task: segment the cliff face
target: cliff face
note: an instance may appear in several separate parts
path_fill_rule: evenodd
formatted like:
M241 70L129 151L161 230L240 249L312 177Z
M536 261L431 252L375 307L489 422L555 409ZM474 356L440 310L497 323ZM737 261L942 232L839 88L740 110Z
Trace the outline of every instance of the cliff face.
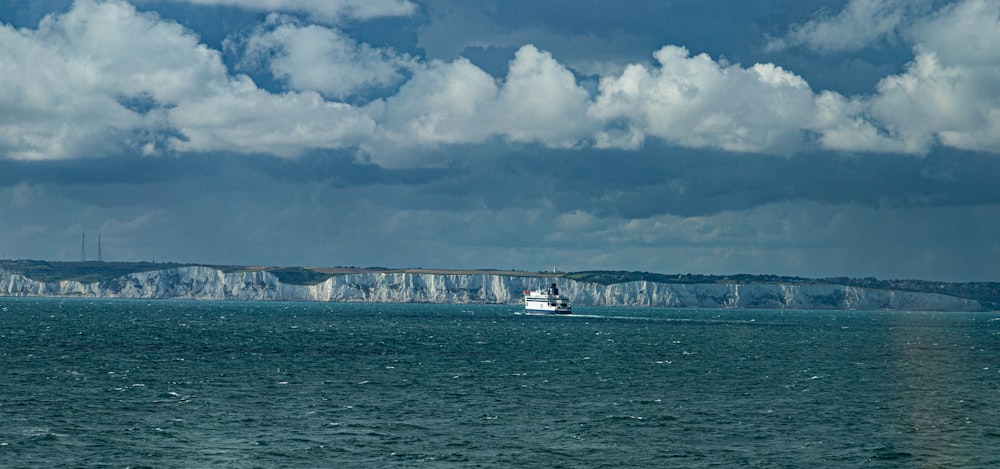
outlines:
M608 285L578 282L566 279L494 275L450 275L403 273L368 273L335 276L317 285L282 284L275 275L264 271L227 273L212 268L195 266L132 274L104 282L84 284L76 281L40 282L29 279L18 273L0 272L0 296L35 296L174 299L373 302L477 303L510 304L521 303L523 289L539 289L555 282L575 305L717 308L902 310L963 311L981 310L981 306L977 301L936 294L873 290L837 285L729 284L665 284L642 281Z

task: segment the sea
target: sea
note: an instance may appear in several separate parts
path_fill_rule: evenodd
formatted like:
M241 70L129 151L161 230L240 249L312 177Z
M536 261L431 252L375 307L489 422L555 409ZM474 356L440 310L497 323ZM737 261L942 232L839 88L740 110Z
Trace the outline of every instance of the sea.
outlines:
M0 298L0 467L215 468L424 467L586 468L591 467L852 467L975 468L1000 467L1000 312L802 311L576 307L570 316L525 315L517 306Z

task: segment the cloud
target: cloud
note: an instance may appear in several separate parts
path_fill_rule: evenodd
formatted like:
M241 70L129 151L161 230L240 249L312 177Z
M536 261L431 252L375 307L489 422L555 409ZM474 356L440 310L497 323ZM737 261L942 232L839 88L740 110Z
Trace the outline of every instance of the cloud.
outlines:
M115 2L103 3L80 1L67 14L46 17L36 30L17 30L5 25L0 26L0 76L4 76L4 85L0 91L0 114L17 118L5 120L0 127L0 146L8 156L17 159L56 159L114 151L131 131L146 124L143 115L122 105L121 101L132 96L146 96L155 101L175 99L197 92L190 84L194 80L203 80L224 71L221 63L212 60L213 53L197 44L193 36L185 34L176 24L158 22L153 15L138 15L130 5Z
M397 164L392 155L415 144L432 147L441 144L463 144L482 143L491 138L502 138L512 142L537 143L548 147L561 148L573 147L588 136L588 130L595 126L586 115L590 96L576 81L572 73L546 53L527 44L517 52L505 80L497 80L464 58L448 62L435 60L415 71L412 78L402 86L397 94L370 106L377 110L382 132L367 150L373 159L383 164Z
M552 147L573 147L584 136L592 125L586 119L589 96L587 92L577 84L575 77L566 67L555 61L549 53L540 51L532 45L526 45L518 50L512 62L505 82L498 96L495 123L498 127L497 132L517 142L537 142Z
M241 153L264 153L286 157L294 157L309 149L337 149L355 145L367 140L374 130L374 122L356 108L345 104L324 101L320 95L312 92L273 94L259 89L248 79L234 79L222 92L198 101L187 101L167 111L168 120L180 135L169 139L171 149L183 152L198 152L229 151Z
M247 9L270 12L299 12L306 13L318 20L336 22L345 18L370 19L379 17L408 16L416 13L416 7L410 0L170 0L177 2L183 2L200 5L238 7Z
M871 45L880 40L894 40L904 32L914 18L926 13L931 5L931 0L850 0L843 10L833 16L822 14L803 24L792 26L786 36L770 40L767 45L767 50L776 51L794 47L804 47L817 51L826 53L858 50Z
M878 38L897 35L913 42L914 57L903 72L881 78L871 95L848 98L830 93L821 94L818 107L820 120L819 141L823 147L832 150L866 152L895 152L919 155L926 154L938 145L964 150L1000 152L1000 90L996 85L1000 80L1000 53L993 45L1000 42L1000 4L985 0L962 0L930 13L930 2L883 1L852 1L835 17L817 20L793 29L789 35L770 46L802 45L824 52L851 50L866 46Z
M594 97L578 83L573 73L547 53L527 44L518 50L503 81L495 79L464 58L449 62L433 61L420 70L395 95L371 106L380 125L380 137L368 151L379 164L401 164L397 161L389 162L389 141L398 146L482 143L493 137L512 142L539 144L551 148L595 147L636 149L647 136L692 148L717 148L729 151L790 154L810 146L809 134L836 127L845 117L847 106L833 109L842 113L826 117L829 122L816 119L821 97L815 96L804 79L773 64L757 64L749 68L720 64L704 54L692 57L682 47L668 46L656 52L659 67L632 64L619 75L603 77Z
M941 249L954 241L954 231L947 224L972 217L985 217L996 205L950 209L927 207L888 209L846 204L822 204L779 202L741 211L724 212L707 216L683 217L666 215L637 220L604 220L609 224L602 230L592 230L582 233L564 232L565 238L581 240L582 245L567 246L566 251L599 251L610 254L600 265L650 265L655 272L677 272L679 266L703 273L732 274L733 265L739 265L740 272L760 273L795 272L814 277L843 275L843 272L863 272L882 278L909 278L922 275L926 278L955 278L987 276L991 268L976 253L997 251L996 246L988 238L997 226L978 226L965 234L966 247ZM934 273L917 274L923 264L936 266ZM570 269L585 268L574 265Z
M10 188L8 195L8 203L10 207L27 207L31 205L32 200L36 198L38 190L37 188L27 183L20 183Z
M93 257L95 233L102 232L105 260L159 260L296 265L365 265L539 269L612 269L712 273L756 272L795 275L847 275L971 279L991 278L994 267L982 253L995 251L997 225L988 214L996 211L1000 192L994 180L1000 159L982 154L935 153L919 159L882 155L848 158L823 152L800 158L753 158L722 151L699 151L649 144L637 151L573 152L539 149L521 154L495 144L470 149L490 154L465 154L466 146L441 150L476 159L478 163L431 170L393 170L351 163L350 155L306 154L291 162L265 155L218 155L182 154L169 158L114 158L52 162L0 161L0 200L11 200L22 192L28 205L0 204L0 238L9 256L71 260L79 259L80 231L87 231L88 252ZM539 165L559 169L560 183L536 176ZM45 233L29 236L20 234L32 226L45 227Z
M8 158L32 160L59 159L127 153L148 154L163 151L203 152L208 151L264 152L290 157L308 149L339 148L356 144L372 131L374 124L361 110L345 104L327 102L314 92L290 92L276 95L259 88L244 75L230 76L219 52L199 43L196 35L177 24L150 13L140 13L131 5L121 1L78 0L66 14L47 16L34 31L0 26L0 74L6 79L0 93L0 115L17 117L0 121L0 148Z
M984 0L964 0L917 20L913 8L892 1L870 4L878 17L903 8L915 58L902 72L883 78L870 95L845 96L830 90L815 92L803 77L774 63L734 64L669 44L652 53L656 63L632 63L603 75L583 77L548 52L528 43L518 48L501 78L491 75L468 59L425 60L355 41L343 31L274 14L246 35L228 42L241 55L236 68L260 66L285 85L269 90L227 67L220 52L201 43L195 33L153 13L141 13L125 1L78 0L66 13L47 16L34 30L0 26L0 70L7 81L0 93L0 114L19 117L0 122L0 151L12 159L63 159L89 155L206 152L265 153L289 158L317 150L358 150L369 161L390 167L438 166L454 160L454 152L440 152L441 147L492 142L560 149L638 149L653 139L686 148L786 155L806 154L815 150L925 154L937 146L1000 153L1000 53L990 46L1000 39L1000 5ZM255 7L305 8L306 2L260 2ZM841 14L845 19L860 15L861 5L852 1ZM338 10L351 3L333 2Z
M106 260L164 260L243 264L612 269L682 272L946 278L969 280L995 279L1000 191L996 119L1000 22L995 1L964 0L927 12L895 2L871 2L871 25L843 23L845 34L869 38L867 45L803 42L764 56L760 41L790 17L804 19L816 3L782 1L765 10L751 3L643 1L611 11L600 2L420 2L422 13L368 22L344 9L346 2L241 2L216 2L217 8L135 0L40 2L0 1L9 5L0 34L0 240L8 257L78 260L82 230L92 258L99 230ZM843 86L854 59L872 66L854 86ZM841 0L820 2L848 9L865 5ZM461 13L439 24L450 7Z
M822 149L858 153L922 153L927 150L929 141L909 141L910 145L900 140L898 136L891 135L877 122L873 121L869 113L871 105L870 99L866 97L847 98L836 93L822 92L817 99L817 111L816 118L818 127L822 129L818 134L818 140Z
M945 7L914 27L911 35L916 43L918 51L936 52L944 65L987 66L996 66L1000 61L1000 50L996 46L1000 41L1000 4L987 0L966 0Z
M935 144L966 150L1000 152L1000 87L1000 54L993 45L1000 41L1000 4L982 0L967 0L943 9L918 27L914 32L916 56L903 73L886 77L877 85L877 93L872 97L870 114L895 138L903 142L907 152L925 153Z
M400 146L406 146L413 143L428 145L441 144L476 143L484 141L493 131L483 117L494 103L499 92L499 88L494 78L464 58L449 62L433 61L414 71L413 77L401 87L398 93L382 101L374 103L369 107L380 108L379 120L382 124L384 142Z
M243 49L242 67L257 63L266 64L275 78L285 81L292 89L302 91L316 91L333 98L343 98L396 84L403 80L402 70L410 67L413 60L404 54L397 54L391 50L374 48L366 44L359 44L341 31L317 25L298 25L294 19L271 14L263 26L240 42Z
M621 75L601 78L599 95L591 111L592 116L607 122L621 122L633 131L661 138L667 141L694 148L716 148L741 152L789 153L801 148L804 142L803 132L811 127L816 107L815 98L807 83L801 78L772 64L757 64L748 68L720 64L704 54L691 57L685 48L668 45L654 54L660 65L654 68L636 64L630 65Z

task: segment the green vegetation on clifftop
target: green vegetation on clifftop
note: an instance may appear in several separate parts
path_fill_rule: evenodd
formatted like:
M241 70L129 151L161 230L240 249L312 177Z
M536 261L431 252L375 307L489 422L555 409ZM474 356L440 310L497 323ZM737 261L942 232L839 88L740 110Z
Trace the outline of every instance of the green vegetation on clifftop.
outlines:
M688 274L671 275L643 272L625 271L585 271L565 274L564 277L583 282L597 283L606 285L637 281L673 284L733 283L738 284L783 284L794 285L827 284L848 286L876 290L901 291L923 293L933 293L978 301L987 309L1000 310L1000 282L977 282L957 283L916 280L879 280L871 277L863 278L838 277L814 279L786 276L741 274L720 276L716 275Z
M102 282L133 273L154 271L189 266L194 264L165 263L145 262L99 262L95 261L81 262L56 262L29 260L2 260L0 264L0 270L19 273L32 280L43 282L76 281L83 283L91 283Z

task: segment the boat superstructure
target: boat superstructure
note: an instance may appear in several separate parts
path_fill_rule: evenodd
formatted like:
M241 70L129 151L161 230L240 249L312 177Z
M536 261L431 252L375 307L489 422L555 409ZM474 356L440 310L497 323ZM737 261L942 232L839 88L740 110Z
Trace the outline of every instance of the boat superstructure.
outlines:
M546 289L534 290L524 290L524 295L525 311L529 313L554 314L571 314L571 305L568 297L559 293L556 283L552 283L550 287Z

